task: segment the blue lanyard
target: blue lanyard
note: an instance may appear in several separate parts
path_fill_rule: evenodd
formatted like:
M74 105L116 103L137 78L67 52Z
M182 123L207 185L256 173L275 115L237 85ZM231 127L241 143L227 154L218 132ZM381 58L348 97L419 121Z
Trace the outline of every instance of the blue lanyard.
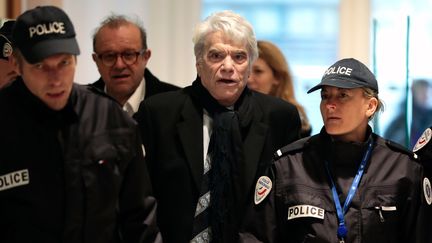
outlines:
M364 155L357 172L355 177L353 181L342 209L338 194L336 188L336 187L331 175L328 162L325 161L326 170L331 184L332 193L337 213L339 224L338 231L337 229L337 234L342 243L346 237L347 233L347 229L345 225L344 215L347 211L353 198L355 194L359 184L368 160L370 156L372 149L373 142L371 141L368 145L368 149Z

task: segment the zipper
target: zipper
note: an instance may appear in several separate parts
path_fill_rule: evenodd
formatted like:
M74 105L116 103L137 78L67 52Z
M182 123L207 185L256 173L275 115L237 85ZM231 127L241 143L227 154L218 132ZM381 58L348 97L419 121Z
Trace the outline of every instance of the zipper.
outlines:
M382 208L379 206L377 206L374 208L378 210L378 215L379 213L380 220L382 223L386 221L385 220L382 213Z

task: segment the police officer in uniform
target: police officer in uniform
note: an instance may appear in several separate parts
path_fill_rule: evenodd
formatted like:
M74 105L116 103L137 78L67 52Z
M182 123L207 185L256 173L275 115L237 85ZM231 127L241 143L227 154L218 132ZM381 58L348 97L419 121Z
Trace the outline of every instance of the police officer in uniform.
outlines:
M120 107L117 102L100 93L94 88L74 84L73 80L79 48L75 36L74 28L69 18L61 9L51 6L44 6L25 11L16 21L12 34L15 47L14 55L20 74L19 78L0 91L0 242L5 243L43 242L48 243L121 243L152 242L159 239L155 219L156 202L152 194L149 178L143 156L142 145L136 124Z
M432 189L430 180L432 177L432 127L425 129L425 130L417 141L413 148L413 152L417 154L419 160L424 167L423 191L425 198L425 203L421 204L424 206L422 208L423 212L421 215L423 224L420 226L421 230L426 232L430 231L430 227L432 224ZM427 242L432 242L432 234L427 234Z
M11 57L13 50L11 39L12 28L15 22L15 20L4 19L0 19L0 88L4 87L12 81L17 77L17 73L15 69L15 66Z
M327 242L331 243L342 242L390 242L395 243L424 242L423 234L430 234L431 230L425 231L419 230L421 209L424 197L422 188L423 180L423 167L416 161L413 153L396 144L382 138L374 133L368 123L381 108L382 104L378 97L378 85L374 76L364 64L355 59L350 58L340 60L331 66L324 74L320 83L308 91L308 93L321 89L321 100L320 107L324 126L319 134L299 140L277 151L273 169L257 181L255 192L255 208L251 211L247 242L286 242L290 243Z

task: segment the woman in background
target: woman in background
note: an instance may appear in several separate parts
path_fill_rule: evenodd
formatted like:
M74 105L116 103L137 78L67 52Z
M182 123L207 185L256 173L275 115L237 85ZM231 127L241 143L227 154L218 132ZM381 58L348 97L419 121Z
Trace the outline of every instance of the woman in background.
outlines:
M308 137L311 133L311 127L305 111L302 105L301 106L295 98L293 82L286 59L280 49L275 45L270 42L260 40L262 41L258 41L259 57L254 63L248 81L248 87L253 90L266 94L278 97L295 105L299 113L301 120L301 137Z

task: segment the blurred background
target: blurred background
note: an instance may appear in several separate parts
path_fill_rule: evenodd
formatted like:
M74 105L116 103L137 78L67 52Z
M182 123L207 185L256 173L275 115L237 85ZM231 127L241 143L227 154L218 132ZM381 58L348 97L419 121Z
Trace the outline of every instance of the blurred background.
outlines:
M312 134L318 133L322 126L319 104L320 100L319 93L306 94L307 90L319 81L326 68L342 57L354 57L365 63L376 75L379 83L380 97L385 102L385 111L370 122L375 132L411 148L424 129L432 125L432 95L431 90L432 70L429 61L432 55L432 1L427 0L237 0L35 0L0 0L0 18L14 18L27 9L40 5L56 5L67 12L75 26L81 50L79 58L75 82L85 84L97 80L99 75L91 57L92 51L92 32L101 20L112 12L138 16L143 20L148 36L148 44L153 54L147 66L162 80L181 86L189 85L196 76L195 63L191 38L194 25L214 11L230 9L246 17L253 25L258 39L272 41L282 50L294 75L296 96L298 100L305 108L312 125Z

